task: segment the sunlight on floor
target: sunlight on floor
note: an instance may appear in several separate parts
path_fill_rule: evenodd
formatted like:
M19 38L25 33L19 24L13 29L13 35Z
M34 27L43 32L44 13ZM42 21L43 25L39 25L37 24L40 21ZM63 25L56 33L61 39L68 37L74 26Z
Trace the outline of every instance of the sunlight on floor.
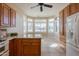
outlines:
M58 47L58 44L56 43L51 44L49 47L54 48Z

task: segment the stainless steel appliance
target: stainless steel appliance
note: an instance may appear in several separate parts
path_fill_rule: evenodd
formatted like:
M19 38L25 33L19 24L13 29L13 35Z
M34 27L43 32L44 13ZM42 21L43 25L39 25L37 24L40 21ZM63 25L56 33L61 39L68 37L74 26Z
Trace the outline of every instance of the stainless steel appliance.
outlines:
M67 17L67 19L66 19L66 42L67 42L66 49L67 52L66 53L67 53L67 55L75 55L78 54L79 55L78 53L79 53L77 50L79 49L79 13L74 14L68 17ZM74 47L73 49L69 47L71 46ZM74 49L75 47L76 49ZM74 53L72 53L74 51ZM72 50L74 50L72 51ZM77 51L77 52L76 52Z
M9 46L8 48L9 44L9 41L7 39L7 30L5 29L0 29L0 54L1 56L9 50Z
M3 56L5 54L9 55L9 53L7 53L9 50L9 41L7 41L9 40L5 41L1 44L0 45L0 56Z

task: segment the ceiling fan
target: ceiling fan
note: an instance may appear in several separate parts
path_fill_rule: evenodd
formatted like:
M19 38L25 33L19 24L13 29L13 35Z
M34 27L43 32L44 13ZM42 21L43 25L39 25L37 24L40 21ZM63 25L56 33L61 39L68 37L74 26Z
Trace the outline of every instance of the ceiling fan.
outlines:
M31 7L31 9L36 7L39 6L40 6L40 10L42 13L43 9L43 6L50 8L54 7L52 6L54 5L50 5L43 3L38 3L38 5Z

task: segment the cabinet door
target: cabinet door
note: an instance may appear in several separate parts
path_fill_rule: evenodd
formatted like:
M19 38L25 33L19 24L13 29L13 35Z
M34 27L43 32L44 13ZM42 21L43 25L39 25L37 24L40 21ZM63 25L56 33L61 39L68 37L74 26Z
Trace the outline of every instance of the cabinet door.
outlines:
M64 19L68 16L70 15L70 9L69 4L68 6L64 8Z
M11 27L15 27L16 25L16 12L12 9L10 9L10 22L11 20L10 25Z
M77 12L79 12L79 3L77 3Z
M70 13L71 15L77 12L77 3L71 3L70 6Z
M38 40L39 42L37 42L37 40L36 41L35 40L31 40L30 41L28 40L28 43L27 40L24 40L22 41L22 54L23 56L40 56L41 55L41 46L40 46L41 44L40 44L41 43L40 40ZM35 42L34 41L35 41Z
M28 42L24 43L26 44L22 43L23 45L22 46L23 50L22 54L24 55L22 56L40 56L40 49L38 43L35 45L34 44L36 43L31 42Z
M10 26L10 9L6 4L2 4L2 14L1 25L4 26Z
M22 54L21 50L22 52L22 45L21 40L23 39L15 38L14 41L14 48L12 49L14 49L13 53L14 51L14 56L21 56Z
M22 50L21 47L22 49L21 44L21 40L18 38L16 38L9 41L9 55L12 56L21 56L22 55L21 50Z
M9 55L12 56L14 55L14 40L10 40L9 43Z

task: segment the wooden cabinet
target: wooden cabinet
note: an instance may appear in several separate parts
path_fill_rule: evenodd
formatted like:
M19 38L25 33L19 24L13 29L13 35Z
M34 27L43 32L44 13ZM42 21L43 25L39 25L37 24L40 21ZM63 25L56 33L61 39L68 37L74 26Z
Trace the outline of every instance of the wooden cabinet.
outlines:
M22 55L21 50L22 49L21 46L21 39L17 38L15 38L9 41L9 55L12 56L21 56Z
M77 3L72 3L69 5L70 9L70 15L71 15L77 12L77 11L79 7L77 9Z
M64 45L66 48L66 17L70 15L70 11L68 6L65 8L61 11L60 11L59 15L60 19L60 43Z
M66 20L68 19L65 19L69 16L71 16L71 15L76 13L79 12L79 3L72 3L68 5L61 11L60 12L59 14L60 18L60 41L65 47L66 45Z
M12 40L11 40L9 45L10 49L9 48L10 54L10 56L40 56L41 54L41 42L40 38L16 38ZM11 47L11 45L12 45L12 46Z
M0 4L0 10L1 8L0 13L0 26L5 26L3 27L7 26L10 26L10 8L5 4Z
M64 47L66 47L66 43L65 34L64 30L65 32L65 28L64 21L65 23L64 16L64 10L63 10L59 13L60 19L60 24L59 22L60 26L60 43L64 45ZM66 10L66 12L67 12L67 11Z
M22 55L25 56L40 56L41 54L41 44L40 39L39 39L31 38L33 39L28 40L30 39L23 39L22 42Z
M65 6L63 13L64 11L64 16L63 14L64 20L64 24L63 22L64 30L63 28L64 32L64 36L66 37L66 21L67 19L66 18L70 15L70 11L69 4L66 8Z
M0 3L0 27L12 27L16 25L16 12L7 5L2 3Z
M77 3L77 12L79 12L79 3Z
M70 9L69 4L68 6L64 8L64 17L65 21L67 16L68 17L70 14Z
M9 41L9 54L10 56L14 55L14 52L11 52L15 50L13 50L14 48L13 49L14 46L14 39L13 39Z
M60 35L64 35L64 24L63 26L64 22L64 15L63 10L59 13L60 21L59 19L60 25Z
M15 27L16 25L16 11L12 9L10 9L10 25L11 27Z

